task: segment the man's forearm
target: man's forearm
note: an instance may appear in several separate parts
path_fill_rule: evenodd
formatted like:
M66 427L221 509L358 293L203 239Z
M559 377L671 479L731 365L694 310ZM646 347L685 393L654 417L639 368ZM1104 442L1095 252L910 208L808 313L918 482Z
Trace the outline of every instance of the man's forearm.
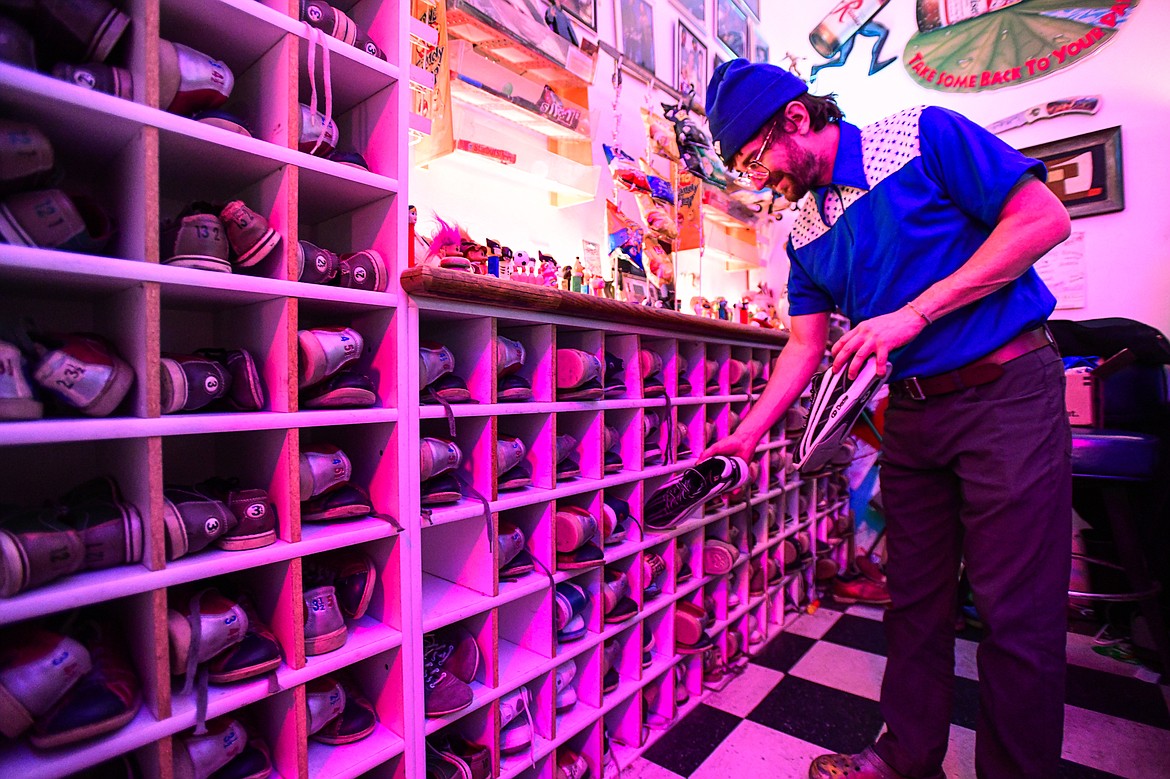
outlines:
M796 317L794 322L793 336L782 350L760 399L743 419L739 428L758 440L769 430L797 399L809 382L824 356L827 333L828 314L819 314L808 317Z

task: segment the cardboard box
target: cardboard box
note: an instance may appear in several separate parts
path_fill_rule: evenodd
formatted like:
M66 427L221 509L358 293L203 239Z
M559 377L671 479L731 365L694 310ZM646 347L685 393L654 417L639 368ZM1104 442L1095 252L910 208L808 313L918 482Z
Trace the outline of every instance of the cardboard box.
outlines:
M1065 372L1066 384L1066 409L1070 425L1079 426L1100 427L1104 425L1105 387L1105 379L1134 362L1136 358L1129 349L1124 349L1092 369L1082 367L1071 369Z

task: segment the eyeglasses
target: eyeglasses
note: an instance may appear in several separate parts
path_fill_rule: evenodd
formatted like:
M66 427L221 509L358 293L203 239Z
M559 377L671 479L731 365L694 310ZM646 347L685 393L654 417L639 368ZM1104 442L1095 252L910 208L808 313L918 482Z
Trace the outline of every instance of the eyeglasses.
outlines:
M770 169L761 163L762 156L771 143L775 129L774 124L765 135L762 143L758 148L754 156L744 165L743 174L754 181L766 181L771 175Z

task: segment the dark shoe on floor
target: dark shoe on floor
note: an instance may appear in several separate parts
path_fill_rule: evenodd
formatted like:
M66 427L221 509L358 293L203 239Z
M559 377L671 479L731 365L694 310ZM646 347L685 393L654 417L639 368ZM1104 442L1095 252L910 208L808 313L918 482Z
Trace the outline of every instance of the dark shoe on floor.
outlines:
M815 759L809 768L809 779L912 779L896 771L875 754L872 746L855 755L835 754L823 755ZM924 779L947 779L941 770Z

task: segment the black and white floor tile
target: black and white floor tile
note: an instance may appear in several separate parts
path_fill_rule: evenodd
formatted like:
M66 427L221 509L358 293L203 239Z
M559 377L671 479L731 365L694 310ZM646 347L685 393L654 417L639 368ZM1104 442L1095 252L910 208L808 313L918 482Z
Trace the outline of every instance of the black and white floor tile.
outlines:
M827 752L855 753L874 741L883 727L878 702L886 651L881 610L862 606L830 607L802 616L754 656L746 671L725 689L708 697L647 749L644 754L622 772L623 779L804 779L811 759ZM1170 688L1156 684L1156 674L1140 666L1130 665L1094 653L1091 636L1069 633L1063 779L1170 779ZM956 640L956 698L945 770L948 779L975 779L974 754L978 680L975 658L980 632L968 629Z

